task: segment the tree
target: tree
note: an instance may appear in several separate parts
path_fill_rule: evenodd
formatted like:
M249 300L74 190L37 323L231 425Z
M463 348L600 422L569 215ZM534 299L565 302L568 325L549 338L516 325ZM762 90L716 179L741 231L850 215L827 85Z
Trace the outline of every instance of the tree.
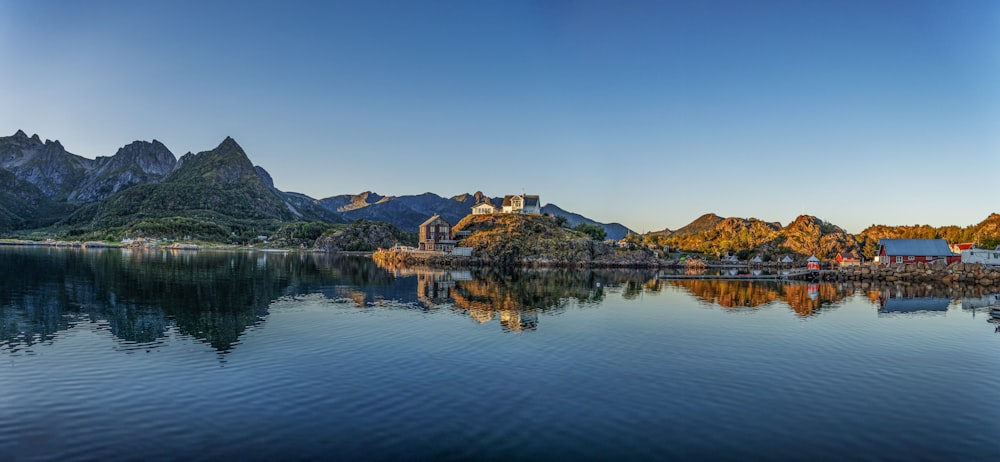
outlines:
M642 246L643 240L641 235L633 233L629 233L624 239L626 243L628 249L632 250L640 248Z
M977 248L990 249L994 249L1000 246L1000 236L983 236L978 239L977 244Z
M602 241L606 239L606 232L601 226L597 225L592 225L585 223L581 223L572 229L588 235L592 239L596 241Z
M568 227L568 219L564 216L560 215L554 217L556 225L560 227Z

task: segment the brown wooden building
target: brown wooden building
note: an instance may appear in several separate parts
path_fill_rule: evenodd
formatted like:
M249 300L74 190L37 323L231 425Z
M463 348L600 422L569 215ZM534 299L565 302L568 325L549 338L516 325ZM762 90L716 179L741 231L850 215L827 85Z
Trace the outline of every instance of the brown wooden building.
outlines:
M440 251L449 252L454 249L456 242L453 238L451 225L438 215L434 215L419 226L419 231L418 250L425 251Z

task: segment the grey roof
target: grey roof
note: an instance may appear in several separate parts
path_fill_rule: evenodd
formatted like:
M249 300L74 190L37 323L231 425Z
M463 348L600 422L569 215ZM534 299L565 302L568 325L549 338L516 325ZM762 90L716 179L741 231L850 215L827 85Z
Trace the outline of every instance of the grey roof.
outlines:
M819 262L820 260L814 255L812 256L810 256L807 260L807 262Z
M881 247L885 249L886 255L891 256L956 256L951 250L946 240L942 239L880 239L879 242L881 254Z
M497 207L491 203L489 202L480 202L471 207L474 208L486 205L494 209L497 209Z
M519 196L523 198L523 206L526 207L533 206L537 205L540 206L539 195L506 195L503 200L502 206L512 206L511 200L515 197Z
M881 312L895 312L904 313L930 311L946 311L951 302L951 298L937 298L930 297L926 298L890 298L886 299L879 310Z

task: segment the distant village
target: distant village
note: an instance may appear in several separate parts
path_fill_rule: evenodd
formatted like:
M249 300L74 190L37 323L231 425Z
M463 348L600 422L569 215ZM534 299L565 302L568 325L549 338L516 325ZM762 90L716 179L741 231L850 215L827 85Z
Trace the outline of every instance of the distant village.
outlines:
M452 233L452 225L438 215L434 215L420 225L418 231L418 245L416 249L402 249L404 250L422 252L434 252L459 256L470 256L472 249L465 247L456 247L458 237ZM471 208L471 215L514 214L520 214L541 215L541 205L539 195L523 195L505 195L500 208L496 207L485 197Z
M878 240L878 252L872 263L887 265L891 264L916 263L934 264L973 263L991 266L1000 266L1000 247L993 249L978 249L971 243L949 243L943 239L894 239L886 238ZM452 225L438 215L433 215L419 226L417 248L397 248L402 251L461 256L471 256L472 248L456 246L462 236L452 232ZM486 197L471 208L471 215L515 214L541 215L541 204L539 195L505 195L501 204L498 208ZM863 259L852 253L843 252L837 254L833 264L842 267L858 266L864 263ZM775 263L785 265L805 264L808 269L818 269L821 262L816 256L810 256L803 262L797 261L786 254ZM743 262L734 255L725 255L720 258L720 264L741 265L761 265L766 264L759 255ZM609 239L608 243L622 248L635 244L627 238L616 241ZM657 252L670 250L658 247Z

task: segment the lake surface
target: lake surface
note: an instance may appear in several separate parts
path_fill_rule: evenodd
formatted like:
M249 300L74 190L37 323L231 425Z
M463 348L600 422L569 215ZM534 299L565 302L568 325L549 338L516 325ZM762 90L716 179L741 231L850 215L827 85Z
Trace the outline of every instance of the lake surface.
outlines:
M1000 338L986 308L998 295L923 286L876 286L693 280L660 281L649 271L388 271L366 259L295 253L146 251L0 247L0 461L69 460L593 460L623 459L802 460L989 460L1000 451Z

